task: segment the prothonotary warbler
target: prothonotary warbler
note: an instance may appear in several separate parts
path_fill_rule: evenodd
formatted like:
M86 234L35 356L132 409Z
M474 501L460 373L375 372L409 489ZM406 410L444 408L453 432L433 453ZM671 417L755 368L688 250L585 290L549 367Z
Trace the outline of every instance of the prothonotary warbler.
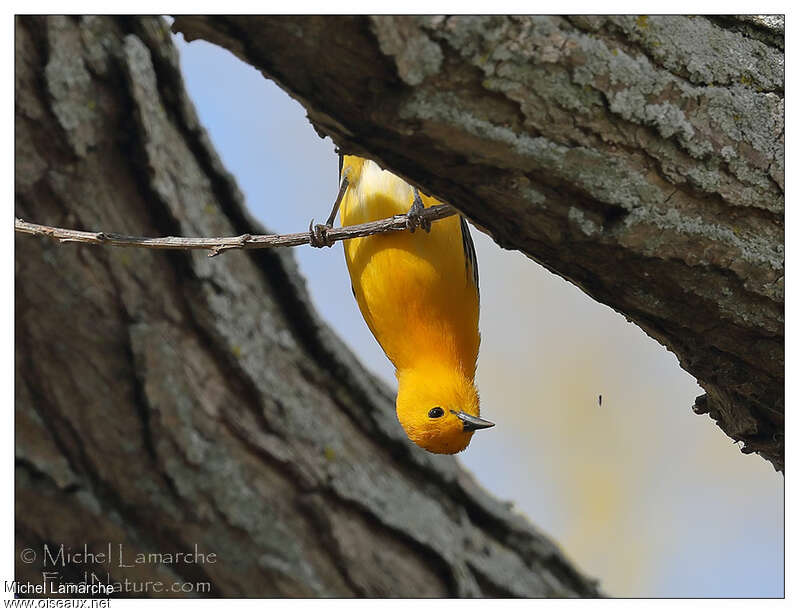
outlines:
M363 223L410 212L411 231L419 224L428 232L397 232L350 239L343 244L354 296L367 325L395 368L398 385L396 408L399 421L412 441L430 452L452 454L465 450L475 431L493 426L492 422L480 418L479 396L474 381L480 341L478 270L474 247L466 222L460 215L422 224L419 215L425 205L440 204L436 200L423 194L396 175L383 169L374 161L351 155L340 156L340 191L327 225L312 230L312 245L325 245L324 230L332 225L338 206L343 226Z

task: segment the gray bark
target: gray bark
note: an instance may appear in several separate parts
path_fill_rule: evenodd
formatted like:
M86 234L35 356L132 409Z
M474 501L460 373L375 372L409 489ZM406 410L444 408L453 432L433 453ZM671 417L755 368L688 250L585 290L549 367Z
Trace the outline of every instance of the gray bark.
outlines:
M43 545L102 553L108 543L129 553L214 552L218 562L204 565L141 565L135 568L71 565L57 570L74 581L90 570L105 579L209 582L216 596L593 596L596 586L572 567L555 545L506 505L485 493L453 458L430 455L409 443L394 417L392 392L364 368L315 313L289 249L230 252L209 260L203 252L170 252L57 243L47 238L16 235L15 402L16 573L19 580L41 581ZM222 236L265 231L248 216L235 183L222 166L185 93L167 26L160 19L111 17L23 17L16 20L16 215L26 220L63 227L146 235ZM35 564L21 562L25 547L40 554Z
M630 319L671 350L707 392L694 404L696 413L708 413L728 435L782 470L784 442L784 99L783 19L779 17L625 16L619 17L179 17L172 27L188 39L203 38L223 46L262 71L303 104L319 132L330 135L344 150L367 155L456 206L504 247L521 251Z

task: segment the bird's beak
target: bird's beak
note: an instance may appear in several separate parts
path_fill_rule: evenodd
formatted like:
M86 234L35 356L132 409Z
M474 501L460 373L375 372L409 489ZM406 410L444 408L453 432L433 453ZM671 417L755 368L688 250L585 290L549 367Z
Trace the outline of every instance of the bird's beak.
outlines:
M466 413L462 411L458 412L453 412L463 423L463 430L469 432L492 427L496 424L484 419Z

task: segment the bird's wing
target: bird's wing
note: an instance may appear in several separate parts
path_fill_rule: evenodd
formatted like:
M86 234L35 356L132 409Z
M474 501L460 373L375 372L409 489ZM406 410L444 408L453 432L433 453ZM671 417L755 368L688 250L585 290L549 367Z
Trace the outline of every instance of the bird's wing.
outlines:
M471 272L476 289L479 289L479 277L477 259L474 244L470 234L468 225L464 217L460 216L460 220L463 248L467 265L468 274Z

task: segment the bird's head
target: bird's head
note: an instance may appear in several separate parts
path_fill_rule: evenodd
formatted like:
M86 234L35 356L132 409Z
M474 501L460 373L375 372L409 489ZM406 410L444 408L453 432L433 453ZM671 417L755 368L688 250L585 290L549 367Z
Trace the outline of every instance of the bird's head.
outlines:
M453 454L465 450L475 431L493 426L492 422L481 419L478 393L473 382L457 370L438 367L408 369L398 371L398 392L396 406L398 418L411 441L430 452L441 454Z

